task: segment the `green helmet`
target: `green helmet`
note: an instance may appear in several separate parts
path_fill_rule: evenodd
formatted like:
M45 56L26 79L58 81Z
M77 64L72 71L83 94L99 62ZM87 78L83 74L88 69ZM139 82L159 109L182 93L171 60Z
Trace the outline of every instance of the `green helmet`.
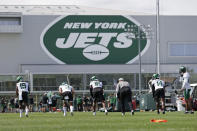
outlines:
M181 66L179 69L179 73L185 73L186 71L186 67L185 66Z
M93 81L97 79L96 76L92 76L90 80Z
M159 79L160 77L161 76L157 73L153 74L152 78L155 79Z
M19 76L15 79L18 81L22 81L23 79L23 77L21 76Z
M63 81L61 85L66 85L67 83L65 80L64 83Z

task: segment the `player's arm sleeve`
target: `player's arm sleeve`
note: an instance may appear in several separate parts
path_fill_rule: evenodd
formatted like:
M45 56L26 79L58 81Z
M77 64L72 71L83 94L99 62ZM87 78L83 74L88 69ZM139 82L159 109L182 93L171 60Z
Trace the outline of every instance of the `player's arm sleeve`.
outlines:
M92 98L93 96L93 89L91 85L90 86L90 94Z
M119 100L120 96L120 91L119 93L120 88L119 84L117 84L116 89L116 96Z
M18 87L16 85L16 95L18 98Z
M117 84L116 89L116 93L120 92L119 91L119 84Z
M153 98L155 95L155 87L153 83L152 85L152 90Z
M149 80L148 84L149 88L149 93L152 93L152 80L153 79Z
M30 95L30 87L28 83L28 91Z

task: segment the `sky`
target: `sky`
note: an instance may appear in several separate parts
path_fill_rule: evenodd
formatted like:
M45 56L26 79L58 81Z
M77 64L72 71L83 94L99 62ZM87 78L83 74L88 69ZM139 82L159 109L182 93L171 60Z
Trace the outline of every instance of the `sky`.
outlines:
M138 12L151 13L155 14L156 10L156 0L0 0L0 5L79 5L83 6L100 8L120 10L129 10L134 12ZM197 0L159 0L160 2L160 14L172 14L191 15L197 15Z

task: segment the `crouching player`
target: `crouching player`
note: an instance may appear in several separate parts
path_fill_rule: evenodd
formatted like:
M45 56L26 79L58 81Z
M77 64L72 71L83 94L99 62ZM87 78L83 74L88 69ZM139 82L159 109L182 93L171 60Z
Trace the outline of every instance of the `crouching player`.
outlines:
M118 101L120 101L121 107L122 116L125 116L125 104L126 106L125 100L129 101L128 102L128 106L129 105L131 111L131 115L134 115L134 112L132 104L132 93L131 88L129 83L122 78L119 78L119 81L117 85L116 90Z
M162 103L162 107L161 109L163 110L163 114L165 114L165 82L162 80L160 80L160 75L158 74L153 74L153 75L152 79L153 77L152 84L152 89L153 95L156 101L157 113L160 114L160 110L159 112L160 106L160 100Z
M90 84L90 92L91 96L93 99L93 114L95 117L96 113L96 104L101 101L104 109L105 109L105 115L109 114L108 113L108 112L105 105L105 99L103 93L102 82L100 82L94 75L91 79Z
M70 112L73 117L74 113L73 115L73 108L74 110L73 106L73 102L74 88L65 82L63 82L59 87L59 92L63 99L62 98L63 102L63 108L64 116L66 116L67 108L68 107L70 106Z
M30 93L29 86L28 82L24 82L23 79L23 77L19 76L17 77L16 92L16 96L18 97L19 101L20 117L22 117L22 105L24 102L25 108L25 116L28 117L28 110L29 112L28 105L28 94Z

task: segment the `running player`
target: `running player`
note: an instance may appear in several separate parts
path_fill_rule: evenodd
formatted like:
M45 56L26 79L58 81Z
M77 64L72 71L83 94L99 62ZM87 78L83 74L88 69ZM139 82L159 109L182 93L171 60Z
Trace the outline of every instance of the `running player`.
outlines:
M63 97L63 108L64 116L66 116L67 108L68 107L70 106L70 112L72 116L74 115L73 112L74 108L73 107L73 102L74 88L65 82L63 82L59 87L59 92L62 97Z
M29 86L28 82L24 82L23 79L23 78L22 76L18 76L17 78L16 91L16 95L19 99L19 105L20 113L20 117L22 117L22 105L24 102L25 108L25 116L28 117L28 110L29 112L28 105L28 95L30 92Z
M118 101L120 101L121 107L122 116L126 115L125 114L125 100L128 100L128 103L131 111L131 115L134 115L134 111L132 107L132 95L131 88L128 82L123 79L124 78L119 78L119 81L117 85L116 90Z
M91 96L93 99L93 114L95 117L96 113L96 104L98 104L98 102L102 102L103 107L105 110L105 115L109 114L108 113L108 112L105 105L105 100L103 92L102 83L103 82L101 82L94 76L91 77L90 86L90 92Z
M179 68L179 72L181 76L180 79L180 80L182 83L182 87L180 91L184 91L184 96L186 104L186 109L185 114L189 113L189 110L191 114L195 113L192 111L192 106L190 97L190 93L191 89L189 81L190 76L188 72L186 71L186 67L182 66Z
M162 103L162 107L161 109L163 110L163 114L165 114L165 82L162 80L160 80L160 75L158 74L153 74L152 87L152 91L154 95L153 95L156 101L157 111L158 114L160 114L160 110L159 112L160 106L160 100Z

